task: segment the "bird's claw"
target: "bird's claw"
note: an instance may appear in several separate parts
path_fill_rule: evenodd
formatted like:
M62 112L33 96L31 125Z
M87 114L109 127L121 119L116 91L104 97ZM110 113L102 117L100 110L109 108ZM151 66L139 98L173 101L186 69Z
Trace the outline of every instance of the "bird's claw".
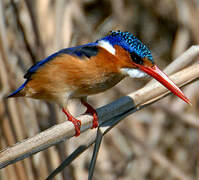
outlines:
M72 117L68 119L68 120L72 122L75 128L76 134L75 135L76 137L80 135L81 131L80 132L81 125L81 121Z
M84 104L87 108L86 112L84 113L91 113L93 116L93 122L92 129L95 128L99 127L98 126L98 118L96 110L90 105L87 103L83 101L82 100L83 106Z
M68 120L72 122L75 128L76 134L75 135L76 137L80 135L81 131L80 132L81 125L81 121L75 118L63 108L62 110L65 114L67 116Z

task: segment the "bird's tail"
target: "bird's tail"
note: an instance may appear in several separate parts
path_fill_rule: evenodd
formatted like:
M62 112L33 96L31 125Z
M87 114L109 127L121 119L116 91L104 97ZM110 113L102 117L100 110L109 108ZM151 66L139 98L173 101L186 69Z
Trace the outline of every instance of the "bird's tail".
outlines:
M16 97L26 96L25 95L25 89L24 88L28 81L27 79L19 88L9 95L8 94L7 98Z

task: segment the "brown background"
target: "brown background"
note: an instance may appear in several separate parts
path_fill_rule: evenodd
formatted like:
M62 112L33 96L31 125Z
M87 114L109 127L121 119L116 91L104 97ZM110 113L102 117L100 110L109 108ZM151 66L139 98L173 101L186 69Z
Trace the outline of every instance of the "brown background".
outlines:
M35 62L62 48L78 45L94 41L103 36L112 29L118 29L131 32L144 42L151 50L155 60L162 69L192 45L199 43L199 3L195 0L183 0L179 1L165 0L80 0L33 0L0 0L0 150L34 135L64 120L60 109L55 105L35 100L21 98L6 100L2 98L16 88L24 81L22 77L26 70ZM199 92L199 82L196 82L183 89L194 105L189 106L174 96L170 96L141 111L130 116L107 134L103 140L95 170L94 179L115 180L113 179L126 180L132 179L141 180L150 180L199 179L199 156L198 152L199 144L198 124ZM63 159L75 149L89 133L85 133L77 138L73 138L66 142L50 148L15 164L0 170L0 179L8 180L13 179L44 179L54 169L58 166ZM100 107L143 86L148 80L139 80L125 79L120 84L104 93L90 97L89 101L95 107ZM55 179L87 179L88 167L92 153L92 148L90 148L61 173Z

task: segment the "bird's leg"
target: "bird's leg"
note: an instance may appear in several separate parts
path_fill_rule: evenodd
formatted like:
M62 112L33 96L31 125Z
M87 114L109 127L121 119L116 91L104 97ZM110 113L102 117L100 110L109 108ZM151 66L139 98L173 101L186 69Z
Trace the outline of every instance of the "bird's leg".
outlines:
M75 135L76 137L80 135L81 121L75 118L68 112L63 108L62 109L63 113L64 112L70 122L71 121L74 125L76 133Z
M98 126L98 118L96 110L90 105L86 102L82 100L81 99L82 104L86 106L87 108L86 113L91 113L93 116L93 124L92 128L97 128Z

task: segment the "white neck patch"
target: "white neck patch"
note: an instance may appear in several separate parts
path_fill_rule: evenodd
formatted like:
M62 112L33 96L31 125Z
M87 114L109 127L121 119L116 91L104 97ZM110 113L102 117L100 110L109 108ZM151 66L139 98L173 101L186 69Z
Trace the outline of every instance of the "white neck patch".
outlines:
M121 70L122 74L130 76L132 78L141 78L147 76L147 74L137 69L127 68L122 68Z
M112 54L115 55L115 49L108 41L102 40L98 42L98 44L101 48L102 47Z

